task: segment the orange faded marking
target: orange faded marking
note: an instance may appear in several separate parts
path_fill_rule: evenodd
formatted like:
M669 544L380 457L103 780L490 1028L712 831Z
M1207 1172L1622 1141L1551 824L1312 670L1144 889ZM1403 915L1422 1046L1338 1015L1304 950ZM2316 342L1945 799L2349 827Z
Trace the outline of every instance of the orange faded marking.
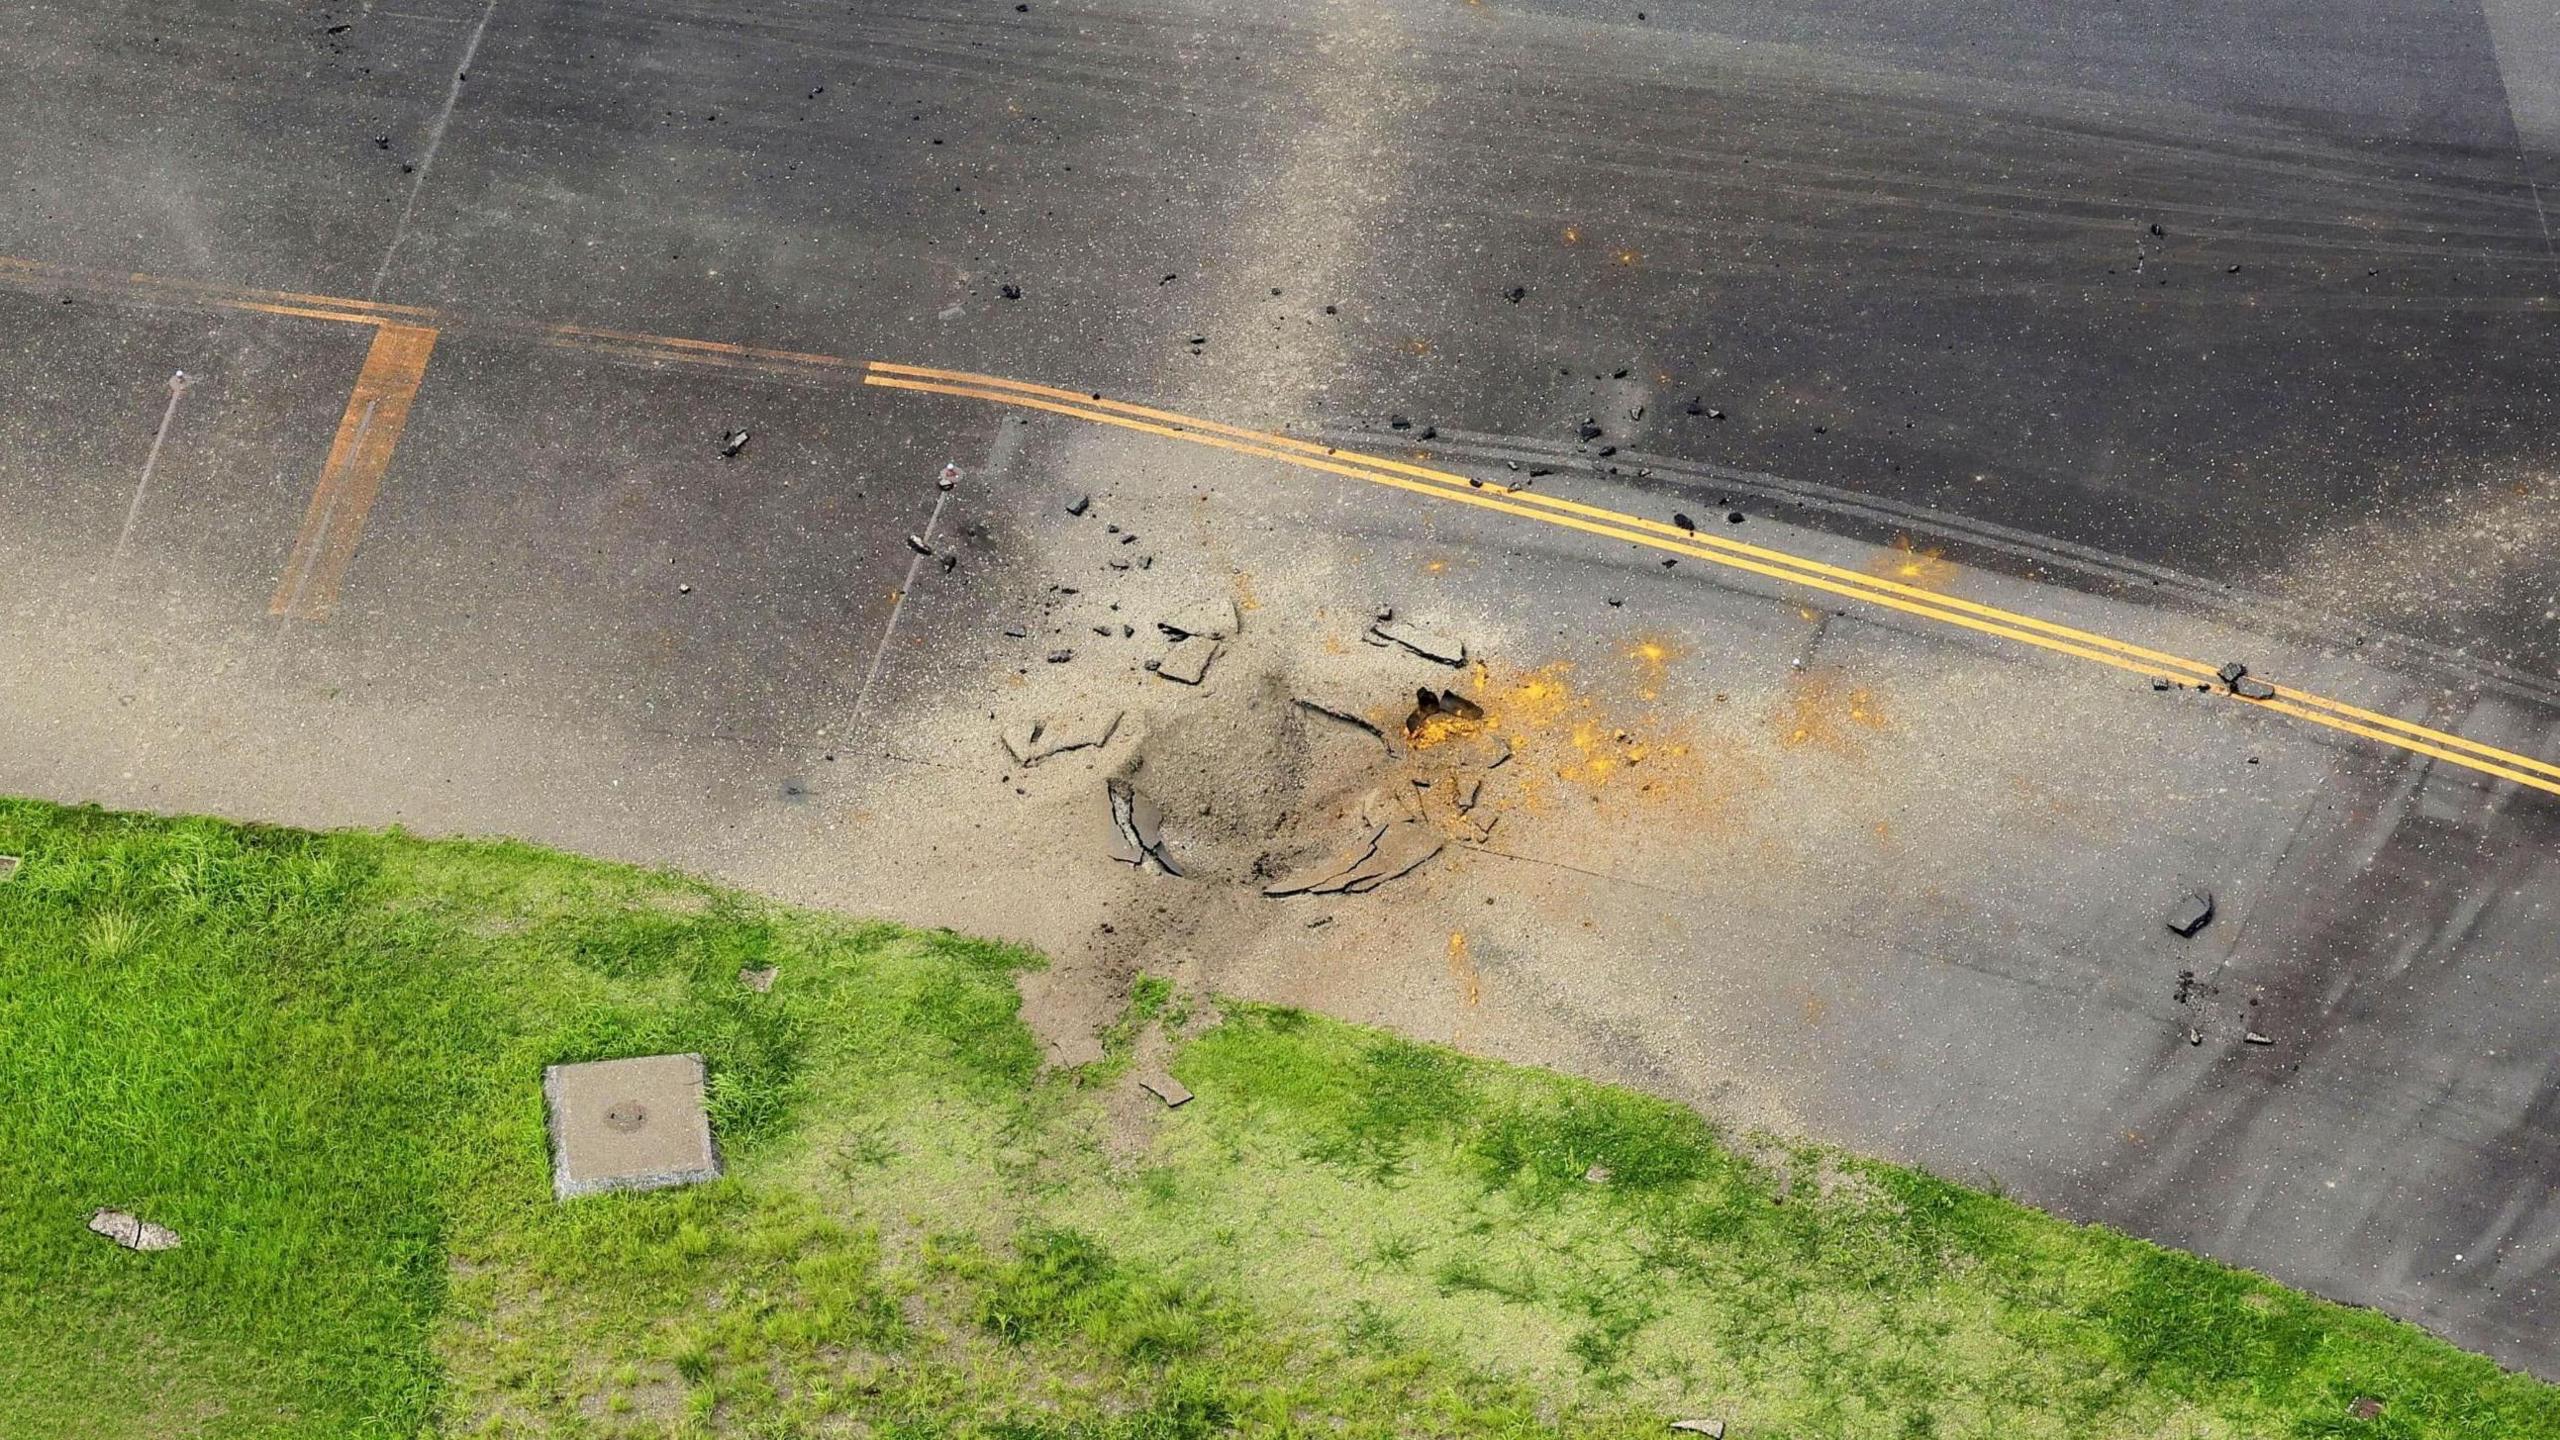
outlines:
M1457 985L1460 1004L1472 1010L1480 1004L1482 991L1482 977L1470 958L1467 939L1462 931L1451 931L1448 939L1447 964L1450 977Z
M346 569L351 562L439 334L435 328L387 324L378 328L270 605L270 614L308 620L323 618L333 610Z

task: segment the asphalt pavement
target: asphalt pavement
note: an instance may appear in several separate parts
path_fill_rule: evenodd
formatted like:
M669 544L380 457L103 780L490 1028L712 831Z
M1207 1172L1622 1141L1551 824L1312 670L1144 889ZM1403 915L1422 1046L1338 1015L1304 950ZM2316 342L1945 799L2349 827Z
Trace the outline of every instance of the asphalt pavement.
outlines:
M1031 939L1059 958L1051 1039L1065 1049L1140 968L1657 1089L1720 1114L1885 1153L2387 1310L2545 1376L2560 1376L2560 985L2551 941L2560 794L2530 782L2560 756L2560 434L2551 423L2560 299L2560 21L2513 0L2268 5L1548 4L596 4L498 0L168 7L35 0L0 66L0 789L280 821L504 834L707 871L800 900ZM1369 895L1271 901L1259 889L1330 826L1458 776L1395 737L1421 683L1476 695L1519 758L1482 774L1487 808L1438 855ZM2261 675L2385 719L2323 723L1969 624L1932 595ZM1106 774L1156 791L1195 873L1180 882L1113 863L1093 836ZM1673 517L1859 577L1845 593L1620 533ZM1209 595L1235 600L1238 626L1197 688L1163 678L1160 620ZM1011 723L1112 712L1110 743L1025 767L998 740ZM883 387L873 360L1047 384L1051 397ZM1467 668L1360 642L1382 608L1466 640ZM2159 917L2187 889L2215 892L2215 922L2182 940ZM1518 509L1550 496L1620 516L1596 532ZM1459 477L1326 470L1328 446ZM1387 732L1343 735L1295 701L1330 698Z

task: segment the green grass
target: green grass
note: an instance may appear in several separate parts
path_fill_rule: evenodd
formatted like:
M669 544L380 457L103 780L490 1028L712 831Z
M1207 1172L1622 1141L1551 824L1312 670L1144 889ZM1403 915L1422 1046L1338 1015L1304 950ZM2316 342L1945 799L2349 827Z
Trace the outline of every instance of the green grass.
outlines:
M1919 1174L1814 1147L1732 1139L1678 1106L1275 1009L1220 1005L1145 978L1095 1066L1046 1076L1014 1010L1020 949L772 907L688 880L506 845L309 834L0 801L0 851L28 857L0 906L0 1436L824 1435L1155 1440L1215 1436L1655 1436L1672 1414L1718 1414L1742 1437L2560 1437L2560 1394L2389 1320ZM544 1064L670 1050L702 1051L730 1178L690 1190L552 1203L539 1085ZM1158 1032L1198 1100L1176 1113L1112 1102L1139 1040ZM131 1207L186 1236L178 1252L127 1254L81 1228L98 1204ZM771 964L781 979L757 995L736 974Z

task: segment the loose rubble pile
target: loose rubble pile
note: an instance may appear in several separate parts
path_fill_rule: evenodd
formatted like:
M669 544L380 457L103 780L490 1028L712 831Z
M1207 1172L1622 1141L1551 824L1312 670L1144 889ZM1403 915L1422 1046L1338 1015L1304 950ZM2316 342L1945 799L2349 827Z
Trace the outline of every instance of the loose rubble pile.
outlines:
M1290 663L1258 664L1243 684L1268 686L1278 718L1254 695L1227 690L1256 728L1251 739L1224 727L1187 750L1178 737L1186 726L1227 724L1239 711L1221 704L1214 720L1186 720L1174 696L1216 686L1217 667L1245 641L1245 607L1229 593L1179 597L1150 616L1120 617L1130 592L1050 582L1001 631L1023 645L1012 669L1026 680L1045 664L1077 673L1097 659L1142 688L1099 698L1089 680L1042 687L1043 701L988 715L1010 769L1005 781L1068 756L1096 771L1102 793L1091 803L1102 854L1153 877L1236 883L1272 900L1366 894L1420 871L1450 846L1485 843L1499 819L1488 785L1513 755L1481 697L1482 667L1468 639L1384 607L1360 611L1344 634L1393 657L1365 668L1377 678L1345 681L1336 666L1305 665L1335 678L1301 680ZM1067 516L1085 521L1094 561L1115 574L1153 567L1137 536L1089 492L1057 501ZM1239 799L1233 757L1250 752L1262 767L1249 803ZM1476 683L1415 685L1418 670L1467 671L1474 664ZM1156 647L1132 654L1118 649L1128 640ZM1092 643L1059 643L1089 630Z

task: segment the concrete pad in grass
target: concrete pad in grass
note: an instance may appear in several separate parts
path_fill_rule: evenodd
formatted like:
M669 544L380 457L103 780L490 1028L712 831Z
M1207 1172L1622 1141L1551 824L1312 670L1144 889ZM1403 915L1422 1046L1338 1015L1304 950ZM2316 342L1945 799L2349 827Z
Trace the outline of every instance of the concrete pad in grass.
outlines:
M723 1172L704 1106L704 1064L701 1055L688 1053L623 1059L547 1067L544 1082L553 1150L555 1197L562 1200L609 1190L648 1190L717 1179Z

